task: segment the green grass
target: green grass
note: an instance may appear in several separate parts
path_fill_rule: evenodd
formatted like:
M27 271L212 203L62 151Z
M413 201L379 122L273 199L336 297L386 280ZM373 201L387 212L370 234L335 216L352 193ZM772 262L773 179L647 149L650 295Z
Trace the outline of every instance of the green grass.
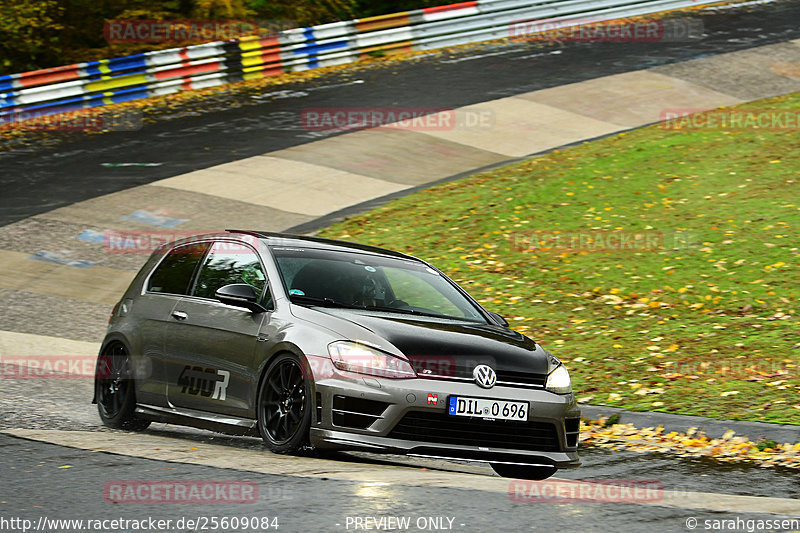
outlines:
M637 410L655 410L724 418L796 423L800 420L800 322L797 315L800 196L800 146L798 130L671 130L653 125L428 189L326 229L322 235L397 249L431 261L469 290L484 306L507 317L513 327L535 339L567 363L579 400ZM645 250L552 246L548 249L535 248L536 236L595 232L648 233L656 237L658 246ZM755 109L800 110L800 93L742 105Z

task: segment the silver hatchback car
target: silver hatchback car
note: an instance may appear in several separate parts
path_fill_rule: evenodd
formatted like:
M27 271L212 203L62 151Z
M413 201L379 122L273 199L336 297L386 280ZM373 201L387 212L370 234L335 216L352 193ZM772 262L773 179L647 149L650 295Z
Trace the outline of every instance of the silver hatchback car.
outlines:
M152 421L189 425L229 433L260 435L274 453L293 453L304 447L384 452L489 463L499 475L542 480L561 468L578 467L579 411L564 364L532 340L512 330L501 316L487 311L445 274L424 261L398 252L340 241L262 232L230 230L224 233L202 235L164 245L154 252L115 307L98 360L94 400L104 424L118 429L143 430Z

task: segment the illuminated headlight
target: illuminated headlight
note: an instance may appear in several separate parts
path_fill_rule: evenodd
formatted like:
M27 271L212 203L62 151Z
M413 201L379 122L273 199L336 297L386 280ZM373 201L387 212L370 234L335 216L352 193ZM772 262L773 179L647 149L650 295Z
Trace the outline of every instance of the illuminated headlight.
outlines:
M328 346L328 351L335 367L340 370L392 379L404 379L418 377L408 361L400 358L357 343L346 341L335 341Z
M571 383L569 373L563 364L559 364L555 369L553 369L547 377L546 384L546 389L551 392L559 394L567 394L572 392Z

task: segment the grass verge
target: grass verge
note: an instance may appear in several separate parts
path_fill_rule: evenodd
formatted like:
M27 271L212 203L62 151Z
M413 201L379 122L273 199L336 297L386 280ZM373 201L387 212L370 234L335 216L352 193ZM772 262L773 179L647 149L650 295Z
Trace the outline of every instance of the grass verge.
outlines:
M431 261L471 292L486 307L507 317L512 327L536 339L568 364L579 401L637 410L663 411L732 419L796 423L800 418L799 381L800 335L796 298L800 287L797 228L800 220L800 150L796 128L773 130L746 126L732 131L717 128L669 129L656 124L424 190L326 229L321 235L398 249ZM800 108L800 93L739 105L738 110L790 112Z

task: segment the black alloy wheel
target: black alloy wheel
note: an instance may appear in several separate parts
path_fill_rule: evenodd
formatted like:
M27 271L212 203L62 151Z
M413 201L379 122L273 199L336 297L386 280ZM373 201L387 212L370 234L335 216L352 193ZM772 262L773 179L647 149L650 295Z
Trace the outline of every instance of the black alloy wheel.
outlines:
M270 365L262 382L258 406L258 431L272 452L284 454L295 453L307 444L311 418L311 396L309 382L305 375L300 359L292 354L278 355Z
M111 428L136 431L144 430L150 425L150 421L139 419L134 414L136 404L134 380L132 370L131 359L125 346L120 343L111 343L98 358L95 373L95 395L97 402L99 415L103 424Z

